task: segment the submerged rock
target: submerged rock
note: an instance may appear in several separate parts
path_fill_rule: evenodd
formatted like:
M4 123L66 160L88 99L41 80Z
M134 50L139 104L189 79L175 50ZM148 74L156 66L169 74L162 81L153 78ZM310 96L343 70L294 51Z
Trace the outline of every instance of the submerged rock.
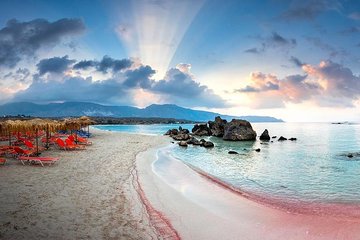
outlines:
M288 139L282 136L277 140L280 141L284 141Z
M233 119L231 122L226 123L224 130L224 134L223 138L224 140L239 141L250 141L256 140L256 133L253 129L251 125L248 121L244 120Z
M214 144L213 143L209 141L206 141L201 145L206 148L210 148L214 147Z
M292 138L294 137L288 139L291 141L296 141L298 139L296 138Z
M351 154L351 153L346 156L349 158L353 158L354 157L353 154Z
M238 154L238 152L231 150L227 152L229 153L227 154Z
M260 152L262 150L259 148L254 150L257 152Z
M201 145L200 141L194 137L192 137L186 142L189 144L197 145Z
M261 133L260 140L266 141L269 141L270 139L269 133L267 129L266 128L262 134Z
M272 136L273 139L277 138L277 136Z

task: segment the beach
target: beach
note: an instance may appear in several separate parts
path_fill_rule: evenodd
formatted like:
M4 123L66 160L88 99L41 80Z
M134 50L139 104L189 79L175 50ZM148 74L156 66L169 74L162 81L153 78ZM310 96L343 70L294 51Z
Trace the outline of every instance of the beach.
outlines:
M179 160L170 158L160 150L169 147L170 138L163 136L133 134L98 130L92 127L94 137L90 139L94 144L83 151L72 151L52 150L42 155L60 157L59 162L52 166L24 166L15 160L9 160L7 164L0 168L0 238L5 239L268 239L272 240L283 239L360 239L360 218L352 218L293 213L254 201L226 188L212 179L200 174Z
M61 158L55 165L48 167L22 165L21 163L11 159L7 161L6 165L0 167L0 239L153 239L157 238L155 231L149 224L146 211L132 185L131 174L137 153L170 141L166 138L161 136L150 136L111 132L92 129L94 137L90 139L94 144L83 151L71 151L53 150L43 153L43 156L55 156Z

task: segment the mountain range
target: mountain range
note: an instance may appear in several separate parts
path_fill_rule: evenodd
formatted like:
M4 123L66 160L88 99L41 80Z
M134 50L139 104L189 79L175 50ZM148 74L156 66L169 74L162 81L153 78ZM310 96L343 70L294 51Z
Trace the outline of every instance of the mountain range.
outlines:
M230 120L233 118L238 118L250 121L251 122L282 122L282 120L273 117L265 116L229 116L207 111L203 111L186 108L171 104L166 104L162 105L154 104L144 108L140 108L128 106L107 106L94 103L84 102L68 102L60 103L38 104L27 102L16 102L12 103L8 103L0 106L0 116L4 116L11 115L11 116L22 115L38 117L70 117L83 116L116 117L122 118L123 117L146 117L167 118L184 119L194 121L204 121L213 120L216 116L220 116L225 119Z

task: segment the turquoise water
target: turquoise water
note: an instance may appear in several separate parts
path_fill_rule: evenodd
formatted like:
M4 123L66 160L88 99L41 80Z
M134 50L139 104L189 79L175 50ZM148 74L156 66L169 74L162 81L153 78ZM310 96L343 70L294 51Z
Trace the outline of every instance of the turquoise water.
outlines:
M194 146L183 148L173 145L170 152L172 156L186 163L196 167L244 191L260 195L265 195L281 199L285 198L295 201L324 202L337 203L360 203L360 156L348 158L347 153L360 153L360 125L336 125L325 123L253 123L253 127L259 135L267 127L271 136L295 137L299 140L293 142L289 141L280 142L276 139L272 142L264 143L260 141L250 142L228 142L215 137L207 137L215 143L215 148L210 149ZM180 125L146 125L138 126L130 125L110 126L99 126L98 128L105 130L152 134L162 134L170 128L176 128ZM228 154L229 149L237 151L239 155L232 155ZM191 129L192 125L182 125L183 128ZM255 148L260 148L261 152L254 152Z

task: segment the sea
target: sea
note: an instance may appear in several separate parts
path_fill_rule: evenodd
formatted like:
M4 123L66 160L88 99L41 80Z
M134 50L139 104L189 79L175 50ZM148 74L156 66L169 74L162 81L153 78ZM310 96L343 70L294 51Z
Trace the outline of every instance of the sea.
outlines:
M190 145L186 148L170 143L170 137L168 146L158 150L158 160L154 164L153 171L160 169L160 165L166 166L165 161L181 161L189 166L199 170L240 191L255 196L262 196L274 200L285 200L291 203L308 203L353 204L360 205L360 124L302 123L251 123L258 136L267 128L272 139L268 143L259 140L242 142L224 141L220 138L214 137L206 137L205 139L213 142L216 146L210 149ZM162 135L169 129L182 127L191 130L194 124L163 124L159 125L100 125L95 127L102 130L153 135ZM297 138L297 141L277 141L280 136ZM239 153L234 155L227 153L231 150ZM260 148L260 153L254 150Z

